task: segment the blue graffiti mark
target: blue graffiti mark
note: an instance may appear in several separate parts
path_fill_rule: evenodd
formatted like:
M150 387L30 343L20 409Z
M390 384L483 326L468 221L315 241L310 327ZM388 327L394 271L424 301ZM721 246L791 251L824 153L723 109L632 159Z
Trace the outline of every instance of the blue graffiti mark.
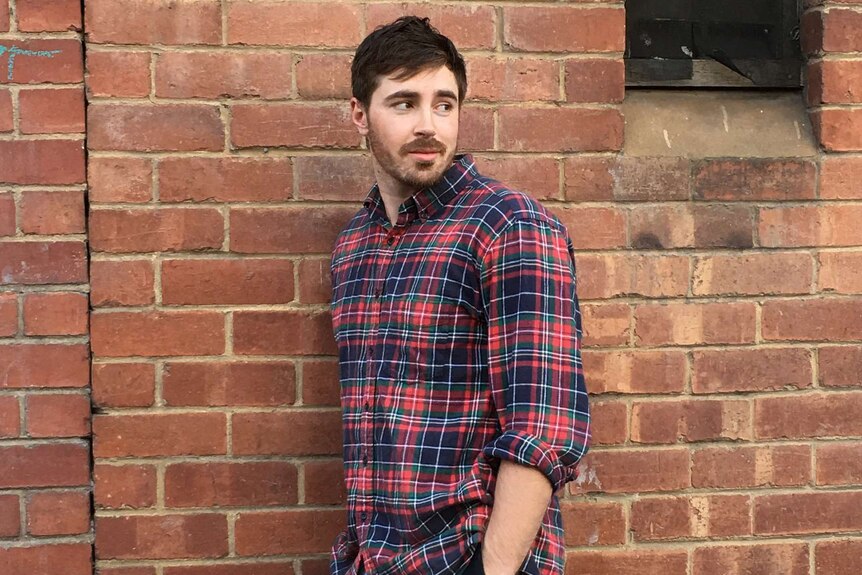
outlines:
M9 53L7 79L11 81L13 76L14 61L16 56L20 55L50 57L61 52L61 50L47 50L37 51L25 49L21 49L14 45L10 48L5 46L0 45L0 57L8 51Z

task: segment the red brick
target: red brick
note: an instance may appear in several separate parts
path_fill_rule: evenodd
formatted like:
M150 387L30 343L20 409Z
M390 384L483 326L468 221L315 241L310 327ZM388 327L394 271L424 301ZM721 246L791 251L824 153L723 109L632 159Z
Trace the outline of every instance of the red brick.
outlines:
M155 567L114 567L116 568L100 566L99 575L156 575Z
M145 465L110 465L102 463L96 463L94 473L94 502L97 509L136 509L154 507L156 502L156 492L157 474L155 466Z
M118 517L95 517L95 551L97 559L156 559L211 558L222 557L228 555L228 524L225 515L214 513L202 513L191 515L128 516Z
M302 55L296 65L296 83L299 96L308 99L348 99L352 96L351 79L351 57L346 54L336 54L320 53Z
M307 304L311 303L326 304L330 303L332 294L330 263L330 258L313 258L311 259L304 259L299 262L298 274L299 278L298 290L299 294L299 302Z
M21 210L20 219L20 229L26 234L70 234L85 233L86 229L85 220L84 193L80 191L46 192L31 191L22 193L20 205Z
M862 252L821 252L819 255L818 286L821 291L829 291L844 294L862 294Z
M328 359L309 359L302 362L302 397L303 405L310 406L340 406L340 393L339 366L337 361Z
M652 304L638 305L635 309L635 336L639 346L665 345L730 344L753 343L755 336L755 305L746 302L716 303L677 303L658 305Z
M220 4L205 0L188 0L181 2L170 0L88 0L86 6L85 27L88 32L88 42L94 43L131 44L220 44L222 36Z
M87 295L83 293L65 292L26 293L23 304L24 330L25 335L87 335L88 301Z
M695 198L707 200L742 201L746 200L759 201L774 201L811 199L815 198L816 170L813 161L780 159L739 159L735 160L707 160L697 163L694 172Z
M13 344L0 346L0 373L4 374L0 382L0 389L9 388L27 388L86 387L89 383L89 351L86 344Z
M616 164L612 157L574 156L565 158L564 163L564 192L566 200L577 201L608 201L613 199L614 187L614 178L610 171Z
M849 444L825 444L817 446L816 457L816 485L857 485L862 484L862 444L856 442Z
M89 149L94 150L146 151L221 151L224 147L224 128L218 107L199 104L123 104L92 103L88 108L87 133Z
M765 247L828 246L857 246L862 244L862 228L855 225L862 217L862 206L850 204L843 205L823 204L819 206L807 205L779 208L765 208L760 211L759 233L761 244Z
M249 563L209 564L203 565L192 565L164 566L163 571L164 575L249 575ZM254 575L295 575L293 560L275 562L269 561L265 563L252 563ZM308 561L303 561L303 575L316 575L304 567ZM325 559L327 572L330 559ZM112 572L105 575L114 575ZM139 575L131 573L127 575Z
M90 401L88 396L80 394L40 394L27 396L26 400L27 424L27 431L30 437L88 437L90 433Z
M624 247L626 240L626 224L627 216L625 211L614 207L582 207L565 204L552 209L566 227L576 249L606 249Z
M285 200L293 197L293 170L289 158L275 158L265 159L234 157L206 158L167 158L159 162L159 198L161 202L208 201L262 201Z
M275 146L302 147L324 147L357 148L360 141L360 136L349 119L349 109L344 105L313 106L290 103L270 103L265 105L259 104L239 104L231 106L231 142L234 147Z
M20 535L20 511L19 496L16 494L5 494L0 496L0 537L16 537Z
M233 338L235 355L304 355L335 354L336 350L334 337L332 332L331 317L328 311L307 311L291 310L287 311L234 311Z
M62 88L60 89L38 89L20 90L19 95L19 129L22 134L64 133L83 133L85 129L85 105L83 88Z
M675 351L646 351L642 350L602 352L588 350L583 353L584 371L590 374L590 393L678 393L683 391L686 378L686 358L684 353Z
M14 292L4 293L0 292L0 337L4 337L15 336L18 332L18 297Z
M158 98L196 98L255 97L265 99L288 98L292 92L292 55L287 53L241 52L165 52L158 55L155 68L155 93Z
M771 486L782 487L807 485L811 476L811 448L806 445L776 445L765 447L710 447L694 451L692 455L692 485L697 488L721 489L726 488L734 489Z
M621 149L623 141L623 118L617 109L540 108L504 107L499 110L499 132L500 148L516 152L524 151L567 152L590 151L615 151Z
M862 553L862 540L855 539L849 540L817 541L814 552L815 560L815 574L820 575L854 575L860 572Z
M387 24L404 15L413 15L430 18L432 25L449 38L460 50L471 49L490 49L496 46L495 8L493 6L453 4L432 4L424 3L373 3L368 5L367 28L369 32L382 25Z
M614 182L613 198L618 201L645 201L650 202L680 200L688 200L690 196L690 163L686 158L663 157L619 157L613 165L610 172Z
M733 572L741 573L770 572L785 575L809 575L809 561L808 544L804 542L783 544L761 544L701 547L694 550L693 573L697 575L722 575Z
M586 304L581 307L584 327L582 344L587 347L594 346L602 346L625 345L629 341L632 316L631 307L627 304L615 304Z
M715 205L670 204L658 206L638 206L631 210L629 219L630 225L629 232L631 246L636 249L656 249L694 247L703 248L730 248L741 249L753 247L754 228L752 207L734 205Z
M692 292L694 296L717 295L803 294L811 293L814 264L811 256L806 253L784 253L770 252L726 255L713 255L695 258L692 282Z
M14 127L13 111L11 93L9 90L0 90L0 132L9 132L13 131Z
M90 532L90 509L89 496L87 492L77 491L73 492L37 492L30 495L27 502L27 532L32 535L39 536L84 534Z
M825 347L819 348L818 353L819 373L820 385L826 387L847 387L862 386L862 371L858 370L862 362L862 346Z
M365 197L374 180L371 162L369 156L340 155L336 156L302 156L294 159L297 174L299 198L309 200L342 201L360 203Z
M84 486L89 485L89 446L82 442L27 445L10 445L0 446L0 466L4 471L0 478L0 488Z
M862 13L849 9L839 9L835 8L823 13L823 52L855 52L862 51L862 40L858 32L862 24Z
M344 472L342 458L337 459L309 460L303 467L304 473L305 503L312 505L344 505L347 498L344 482Z
M165 505L170 508L287 505L296 504L298 495L297 469L292 463L277 461L259 461L253 462L219 463L181 463L168 465L165 470Z
M85 167L84 146L82 140L0 140L0 156L5 160L0 166L0 183L31 185L76 184L85 183Z
M858 186L858 181L862 180L862 157L835 157L825 156L820 165L820 199L862 199L862 187Z
M812 119L817 139L825 150L831 152L858 151L862 150L862 109L843 109L825 109L814 112Z
M169 207L149 209L108 209L90 210L89 218L90 245L94 252L132 253L153 252L170 252L199 250L207 248L217 249L222 247L224 235L224 223L222 213L216 208L200 208Z
M548 7L519 6L503 8L504 40L507 46L517 50L548 52L621 52L625 49L625 17L623 9L611 8L585 8L574 6Z
M5 32L9 31L10 25L10 11L9 4L8 0L0 0L0 32Z
M16 13L19 31L28 32L39 32L54 31L81 30L81 3L76 0L19 0L16 6Z
M823 46L823 11L807 11L802 14L800 21L800 39L801 49L804 54L809 55L822 52Z
M560 173L558 161L553 158L505 155L496 157L481 156L475 157L477 168L482 174L493 178L514 189L524 191L538 200L559 199L560 193Z
M17 54L14 64L12 77L8 78L8 73L0 73L0 84L8 83L23 84L40 84L44 83L63 84L79 83L83 81L83 65L82 46L79 39L59 39L53 40L41 39L15 40L15 45L19 50L46 53L40 57L26 54ZM3 60L4 64L8 64L8 56L4 56Z
M225 348L224 314L216 311L160 311L95 313L91 315L91 345L93 353L100 357L156 356L211 355L222 355Z
M737 349L705 350L693 352L692 393L714 393L787 390L788 388L801 389L812 386L812 368L809 350L800 348L767 348L763 349Z
M173 362L165 364L163 376L163 395L166 406L276 406L294 403L296 397L295 371L293 363L288 361L270 361L266 362Z
M578 479L572 483L571 491L576 494L593 492L616 493L634 492L639 493L682 489L691 486L688 449L675 449L645 450L630 451L628 450L600 451L593 450L584 458Z
M91 262L90 293L90 303L94 308L101 307L130 306L148 305L154 303L154 274L152 260L124 260L120 261L102 260L95 260Z
M224 304L273 304L288 303L294 299L294 267L292 261L275 259L206 259L166 260L162 261L162 302L171 305L186 304L201 305Z
M356 212L355 206L326 206L328 207L252 208L235 208L231 210L230 217L231 240L230 251L239 253L302 254L316 253L321 254L331 254L337 235Z
M158 414L126 415L94 415L93 420L93 453L96 458L121 457L140 457L186 455L224 455L226 451L226 426L225 413L206 413Z
M621 296L664 297L684 296L688 293L689 275L689 258L684 256L666 255L657 256L636 254L631 252L608 254L576 254L578 281L578 294L581 300L597 299L602 300Z
M90 155L88 170L89 196L90 203L122 202L127 203L140 203L149 202L152 198L152 161L145 158L94 157Z
M606 401L597 401L593 400L590 404L591 422L591 445L604 445L623 444L628 438L628 417L626 404L621 401L610 400Z
M150 94L150 65L151 57L149 52L105 51L99 51L88 49L87 58L87 80L85 86L88 95L92 97L111 97L144 98Z
M762 321L762 331L764 340L782 341L794 340L801 341L849 341L862 339L862 325L858 320L862 315L862 299L842 299L828 298L812 300L780 300L768 301L763 304Z
M155 372L153 363L94 363L92 369L92 392L94 405L102 407L143 407L152 405L154 401Z
M460 110L459 147L460 151L465 152L490 151L495 149L495 127L494 110L488 107L479 107L467 105Z
M275 1L253 2L246 0L234 0L227 5L228 44L294 46L317 46L331 48L356 46L360 40L360 6L351 4L326 2L310 2L290 5Z
M862 435L862 418L858 417L862 409L862 393L846 392L848 393L808 394L798 396L758 398L755 403L755 428L757 438L800 438L846 436L855 436Z
M626 535L626 526L624 510L622 504L615 502L587 502L564 500L560 504L564 527L566 545L573 546L617 545L625 543Z
M619 103L623 101L625 90L625 72L623 59L571 59L566 62L566 74L565 85L567 101L574 102Z
M95 363L93 367L93 404L100 407L145 407L153 404L155 393L155 369L152 363Z
M12 193L7 192L5 193L0 193L0 236L12 236L17 233L16 226L15 199Z
M467 58L467 77L469 81L467 97L473 100L482 100L498 102L505 101L555 101L560 99L558 62L550 60L527 58L500 58L484 56Z
M822 78L822 84L821 91L822 97L818 99L817 103L840 104L849 104L862 102L862 62L851 60L824 60L820 62Z
M752 426L749 402L732 400L699 400L689 401L670 400L666 401L654 401L634 402L632 407L631 432L632 441L639 443L669 443L720 440L748 440L752 438Z
M565 575L641 575L645 573L660 573L664 575L686 575L687 554L685 550L649 550L637 548L626 550L602 551L583 551L567 552L566 557L566 566Z
M0 438L17 438L20 434L20 420L21 416L19 402L18 398L13 396L0 396ZM2 533L2 512L0 512L0 533ZM0 509L2 509L3 501L0 497Z
M88 542L55 544L41 544L19 547L0 548L0 562L4 567L4 573L11 575L56 575L58 569L62 569L63 575L91 575L93 567L91 559L92 544Z
M233 455L287 455L291 456L320 455L340 455L342 448L341 423L341 410L320 410L301 409L284 412L234 413L232 417Z
M754 498L754 530L756 534L771 535L786 534L831 533L846 531L857 531L862 529L862 515L858 511L862 505L862 491L846 491L842 492L801 492L790 494L765 495Z
M717 537L750 534L751 509L749 497L744 495L732 495L730 496L703 496L660 498L647 498L634 501L631 509L632 533L635 541L669 540L692 537Z
M325 510L313 510L298 509L279 511L243 512L236 520L236 553L240 556L254 557L271 555L321 553L329 551L336 536L344 527L344 511L339 509ZM296 537L300 532L304 537Z

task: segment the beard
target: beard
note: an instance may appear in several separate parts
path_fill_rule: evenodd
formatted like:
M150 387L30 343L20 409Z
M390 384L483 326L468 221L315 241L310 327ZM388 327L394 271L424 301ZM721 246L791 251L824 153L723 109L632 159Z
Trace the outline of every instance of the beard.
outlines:
M411 188L420 189L432 186L441 180L447 169L451 166L457 146L448 149L444 144L433 138L418 138L396 150L387 149L369 120L367 136L369 147L381 169L392 178L403 185ZM440 153L433 161L421 161L415 160L409 156L410 151L432 150Z

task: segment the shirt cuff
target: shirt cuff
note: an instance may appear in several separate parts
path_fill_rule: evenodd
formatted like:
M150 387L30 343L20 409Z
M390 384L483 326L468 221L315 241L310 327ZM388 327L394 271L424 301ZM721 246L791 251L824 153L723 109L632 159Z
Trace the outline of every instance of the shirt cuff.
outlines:
M509 461L536 468L546 476L550 482L555 493L575 477L573 467L569 467L563 464L553 448L545 442L533 435L515 430L510 430L504 432L483 448L483 454L488 458L496 458Z

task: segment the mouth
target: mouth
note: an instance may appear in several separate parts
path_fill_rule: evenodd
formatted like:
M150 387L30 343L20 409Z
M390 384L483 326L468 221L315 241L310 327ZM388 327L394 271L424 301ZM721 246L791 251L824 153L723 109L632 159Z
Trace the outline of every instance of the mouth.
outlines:
M413 151L409 152L409 155L421 161L428 162L434 161L440 152L432 150L421 150L419 151Z

